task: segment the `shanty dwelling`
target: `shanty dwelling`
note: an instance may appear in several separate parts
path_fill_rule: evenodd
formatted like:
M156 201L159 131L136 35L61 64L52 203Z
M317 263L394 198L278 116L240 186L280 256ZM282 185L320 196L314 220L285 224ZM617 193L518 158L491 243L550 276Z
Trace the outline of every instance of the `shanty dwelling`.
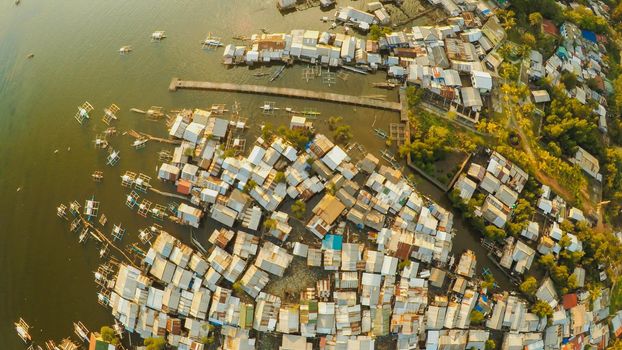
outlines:
M212 246L208 259L211 265L210 269L214 268L213 269L220 274L224 273L231 263L233 259L232 255L227 252L221 248L217 246Z
M489 72L476 71L472 71L471 74L472 87L478 89L480 93L487 93L491 91L493 84L492 77Z
M282 305L279 311L279 320L277 326L277 332L286 334L299 333L299 305Z
M211 208L211 218L229 227L233 226L238 214L236 211L224 205L220 204L214 204Z
M183 224L187 224L198 229L203 213L200 209L195 208L184 203L182 203L178 208L177 212L177 216Z
M536 293L536 298L545 302L555 309L558 303L558 298L557 293L555 290L554 284L550 277L547 277L543 282L538 289Z
M256 298L264 287L266 286L270 279L269 274L259 269L255 265L251 265L244 274L240 280L243 290L251 296L251 297Z
M537 241L539 234L539 226L538 222L532 221L530 221L526 227L521 231L521 236L522 236L530 240Z
M253 323L253 329L262 332L270 332L275 330L277 324L279 311L281 304L281 299L273 295L261 292L256 300L255 315Z
M158 172L158 179L174 182L177 180L180 174L180 169L177 167L171 164L166 163L162 163Z
M282 277L286 269L293 259L293 256L288 253L285 249L275 245L273 242L265 241L258 254L254 265L265 271L273 274L277 276Z
M183 139L190 142L194 144L197 144L201 138L203 134L204 128L205 130L205 125L199 123L193 122L187 126L185 130L184 129Z
M178 115L169 130L169 136L180 139L183 138L186 129L188 125L188 124L184 122L183 117L184 116Z
M233 248L233 254L239 256L244 259L247 259L253 256L257 253L259 241L259 237L242 231L238 231L235 240Z
M181 173L181 179L189 181L194 184L197 180L197 174L199 170L198 166L188 163L186 163L183 167Z
M578 164L580 168L593 177L599 181L603 180L602 179L602 174L599 173L600 169L599 162L596 158L584 149L579 146L575 156L571 160L574 164Z

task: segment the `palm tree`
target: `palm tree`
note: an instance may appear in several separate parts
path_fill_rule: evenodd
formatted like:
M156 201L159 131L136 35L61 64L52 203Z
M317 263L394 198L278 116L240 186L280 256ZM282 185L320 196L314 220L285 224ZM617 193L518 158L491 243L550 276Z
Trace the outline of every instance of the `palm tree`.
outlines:
M515 14L513 10L508 10L498 9L496 13L497 17L500 19L502 27L507 31L514 27L516 24Z
M543 19L542 15L538 12L534 12L528 15L529 22L532 26L536 27L541 25L543 21Z

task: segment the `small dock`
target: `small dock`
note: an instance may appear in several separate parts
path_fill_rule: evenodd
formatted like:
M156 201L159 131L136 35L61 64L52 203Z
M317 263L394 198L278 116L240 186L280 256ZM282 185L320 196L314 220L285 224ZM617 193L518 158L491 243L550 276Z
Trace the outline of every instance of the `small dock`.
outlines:
M220 83L204 81L190 81L173 78L169 86L169 91L175 91L179 89L207 90L218 91L248 93L299 98L322 101L346 104L361 106L371 108L388 110L397 112L401 112L401 104L397 102L380 101L375 99L339 94L315 91L299 89L273 87L256 85L225 83Z

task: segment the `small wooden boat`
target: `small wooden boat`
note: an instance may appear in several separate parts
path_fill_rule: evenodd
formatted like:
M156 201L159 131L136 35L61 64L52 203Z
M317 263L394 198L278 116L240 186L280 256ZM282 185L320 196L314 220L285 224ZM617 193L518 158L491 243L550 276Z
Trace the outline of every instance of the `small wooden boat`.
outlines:
M119 53L122 54L126 54L131 52L132 51L132 47L128 45L129 46L124 46L119 49Z
M19 321L14 323L16 331L18 335L24 342L26 344L30 343L32 340L31 335L30 337L29 330L30 326L21 318L20 317Z
M374 133L375 131L376 135L383 139L386 139L388 136L386 132L387 131L381 130L383 129L374 128Z
M306 116L317 116L321 115L321 112L309 110L305 111L302 111L301 113Z
M81 244L85 242L88 236L89 232L88 228L84 228L82 232L80 233L79 238L79 243L81 243Z
M265 72L256 72L258 73L253 73L253 76L258 77L263 77L269 75L269 73Z
M27 57L29 59L31 59L35 56L34 53L30 53Z
M156 31L152 33L151 37L152 41L160 41L165 38L167 37L165 32L163 31Z
M21 2L21 0L15 0L15 5L19 5Z
M280 66L275 73L271 76L270 80L271 82L275 80L282 74L286 67L286 66L282 65L284 66Z
M144 148L144 147L146 143L149 139L147 138L136 139L132 144L132 146L137 149Z
M102 260L106 255L107 255L109 250L108 251L108 246L107 244L103 246L102 246L99 251L99 255Z
M242 35L236 35L232 36L232 39L234 40L247 41L251 39L246 36Z
M89 333L90 335L90 333L88 329L81 323L83 322L78 321L77 323L73 323L74 328L74 332L83 342L90 343Z
M391 90L398 86L398 84L390 82L379 82L377 83L372 83L373 87Z
M366 75L369 74L368 71L360 68L354 67L352 66L342 65L341 68L354 72Z
M225 45L219 40L215 39L206 39L201 42L201 43L203 47L208 47L212 48L221 47Z

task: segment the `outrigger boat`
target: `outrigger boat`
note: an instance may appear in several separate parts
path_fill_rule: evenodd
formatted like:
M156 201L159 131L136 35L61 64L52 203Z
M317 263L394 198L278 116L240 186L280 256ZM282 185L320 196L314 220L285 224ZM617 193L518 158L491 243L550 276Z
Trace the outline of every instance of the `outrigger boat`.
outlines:
M82 232L80 233L79 238L79 243L81 244L85 242L87 238L89 232L88 228L84 228Z
M15 327L16 330L18 335L24 342L26 344L30 343L32 340L31 335L30 337L29 330L30 326L21 318L20 317L19 321L14 323Z
M263 104L265 105L258 107L265 112L270 111L280 110L280 108L279 107L275 107L269 104Z
M302 111L301 114L308 116L317 116L321 114L320 112L316 111Z
M57 208L57 216L61 218L67 219L67 208L64 204L60 204Z
M90 343L89 335L90 333L88 329L81 323L83 322L78 321L77 323L73 323L74 328L74 332L83 342Z
M208 38L208 39L203 40L201 43L203 47L210 47L214 48L219 47L225 46L224 45L220 40Z
M104 176L102 171L95 171L92 175L93 180L99 182L102 180L103 180Z

